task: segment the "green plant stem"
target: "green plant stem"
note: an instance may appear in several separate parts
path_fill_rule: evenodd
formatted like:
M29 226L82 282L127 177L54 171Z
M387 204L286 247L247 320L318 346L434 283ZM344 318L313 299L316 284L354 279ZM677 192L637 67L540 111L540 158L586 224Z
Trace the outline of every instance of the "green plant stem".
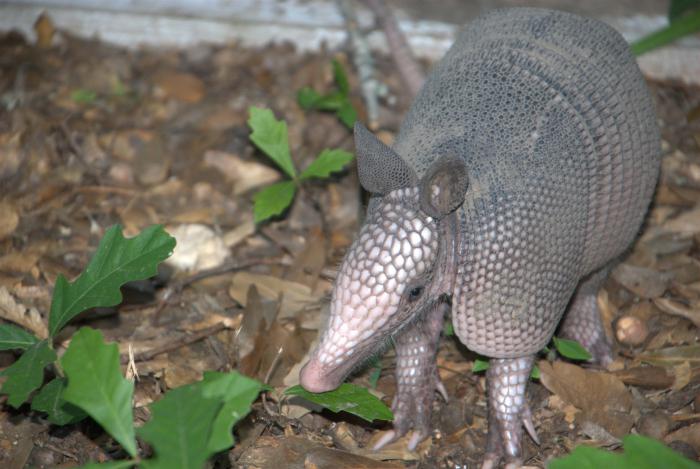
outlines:
M634 55L638 56L657 48L672 42L684 36L697 32L700 28L700 9L673 21L669 26L647 36L631 44L631 48Z

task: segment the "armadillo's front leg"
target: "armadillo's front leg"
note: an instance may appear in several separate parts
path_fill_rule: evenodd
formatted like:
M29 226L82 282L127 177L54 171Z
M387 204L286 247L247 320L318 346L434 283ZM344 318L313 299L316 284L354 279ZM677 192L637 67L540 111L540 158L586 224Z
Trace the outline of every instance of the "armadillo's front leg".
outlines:
M396 370L397 390L392 406L394 417L394 429L383 436L373 448L378 449L406 434L409 430L414 429L408 445L408 450L414 450L419 442L428 436L431 431L430 423L434 394L437 389L447 401L447 394L439 378L435 360L445 312L450 307L444 303L438 303L431 308L424 320L419 320L394 338L397 360Z
M524 426L537 443L537 438L532 421L531 414L526 399L525 391L535 356L528 357L507 359L491 359L487 373L488 401L488 441L482 469L489 469L497 467L502 457L505 457L507 463L506 468L512 468L519 467L521 462L521 453L522 427Z

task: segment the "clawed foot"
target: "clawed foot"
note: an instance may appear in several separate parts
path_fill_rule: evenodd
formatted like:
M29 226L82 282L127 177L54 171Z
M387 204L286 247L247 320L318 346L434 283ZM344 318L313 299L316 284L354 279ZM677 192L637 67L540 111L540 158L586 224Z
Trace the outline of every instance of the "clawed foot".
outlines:
M429 436L431 432L430 420L432 407L433 393L432 389L437 390L447 403L448 397L445 387L436 376L434 387L429 391L422 391L421 389L411 388L405 392L398 391L392 405L392 410L394 414L394 429L384 434L374 446L372 450L379 450L391 443L401 438L413 428L413 432L408 442L407 448L410 452L415 450L419 443Z
M481 469L496 469L501 460L505 457L506 461L505 469L514 469L522 466L522 459L519 457L520 451L520 441L507 441L507 447L504 443L501 426L497 424L489 426L488 437L487 452L485 453ZM535 429L532 419L532 415L528 404L525 404L521 412L520 419L523 426L536 444L540 444L539 438ZM509 437L512 434L508 433ZM513 456L515 454L519 456Z

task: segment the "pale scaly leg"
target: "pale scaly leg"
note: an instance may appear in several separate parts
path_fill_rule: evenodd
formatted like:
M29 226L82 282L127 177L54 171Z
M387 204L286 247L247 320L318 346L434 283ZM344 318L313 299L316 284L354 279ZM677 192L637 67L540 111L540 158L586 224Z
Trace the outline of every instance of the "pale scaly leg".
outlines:
M570 303L569 308L560 326L560 335L565 338L576 340L588 350L593 357L592 361L606 367L612 360L612 347L606 335L597 301L597 294L607 277L611 267L606 267L590 275L580 283Z
M412 428L413 433L408 444L409 450L414 450L420 441L430 435L432 406L436 389L447 401L447 395L444 387L439 378L436 365L436 356L445 313L449 308L448 304L442 302L434 304L424 319L418 321L394 338L397 360L396 372L397 390L392 406L394 415L393 430L384 435L373 448L378 449L406 434Z
M505 457L507 469L520 467L522 460L521 446L523 425L535 442L539 444L539 440L535 431L530 410L526 400L526 388L534 360L534 355L520 358L498 359L492 358L489 362L489 368L486 375L488 391L488 434L486 451L481 469L492 469L497 467L501 459Z

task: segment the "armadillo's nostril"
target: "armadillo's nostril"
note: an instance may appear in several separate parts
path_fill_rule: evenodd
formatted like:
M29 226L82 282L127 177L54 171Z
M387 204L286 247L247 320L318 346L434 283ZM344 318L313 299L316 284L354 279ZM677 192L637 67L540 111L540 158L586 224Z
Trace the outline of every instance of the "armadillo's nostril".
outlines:
M315 393L327 392L337 388L341 384L342 378L339 380L335 378L330 374L323 370L323 366L317 359L313 358L302 368L300 375L300 383L302 387L308 391Z

